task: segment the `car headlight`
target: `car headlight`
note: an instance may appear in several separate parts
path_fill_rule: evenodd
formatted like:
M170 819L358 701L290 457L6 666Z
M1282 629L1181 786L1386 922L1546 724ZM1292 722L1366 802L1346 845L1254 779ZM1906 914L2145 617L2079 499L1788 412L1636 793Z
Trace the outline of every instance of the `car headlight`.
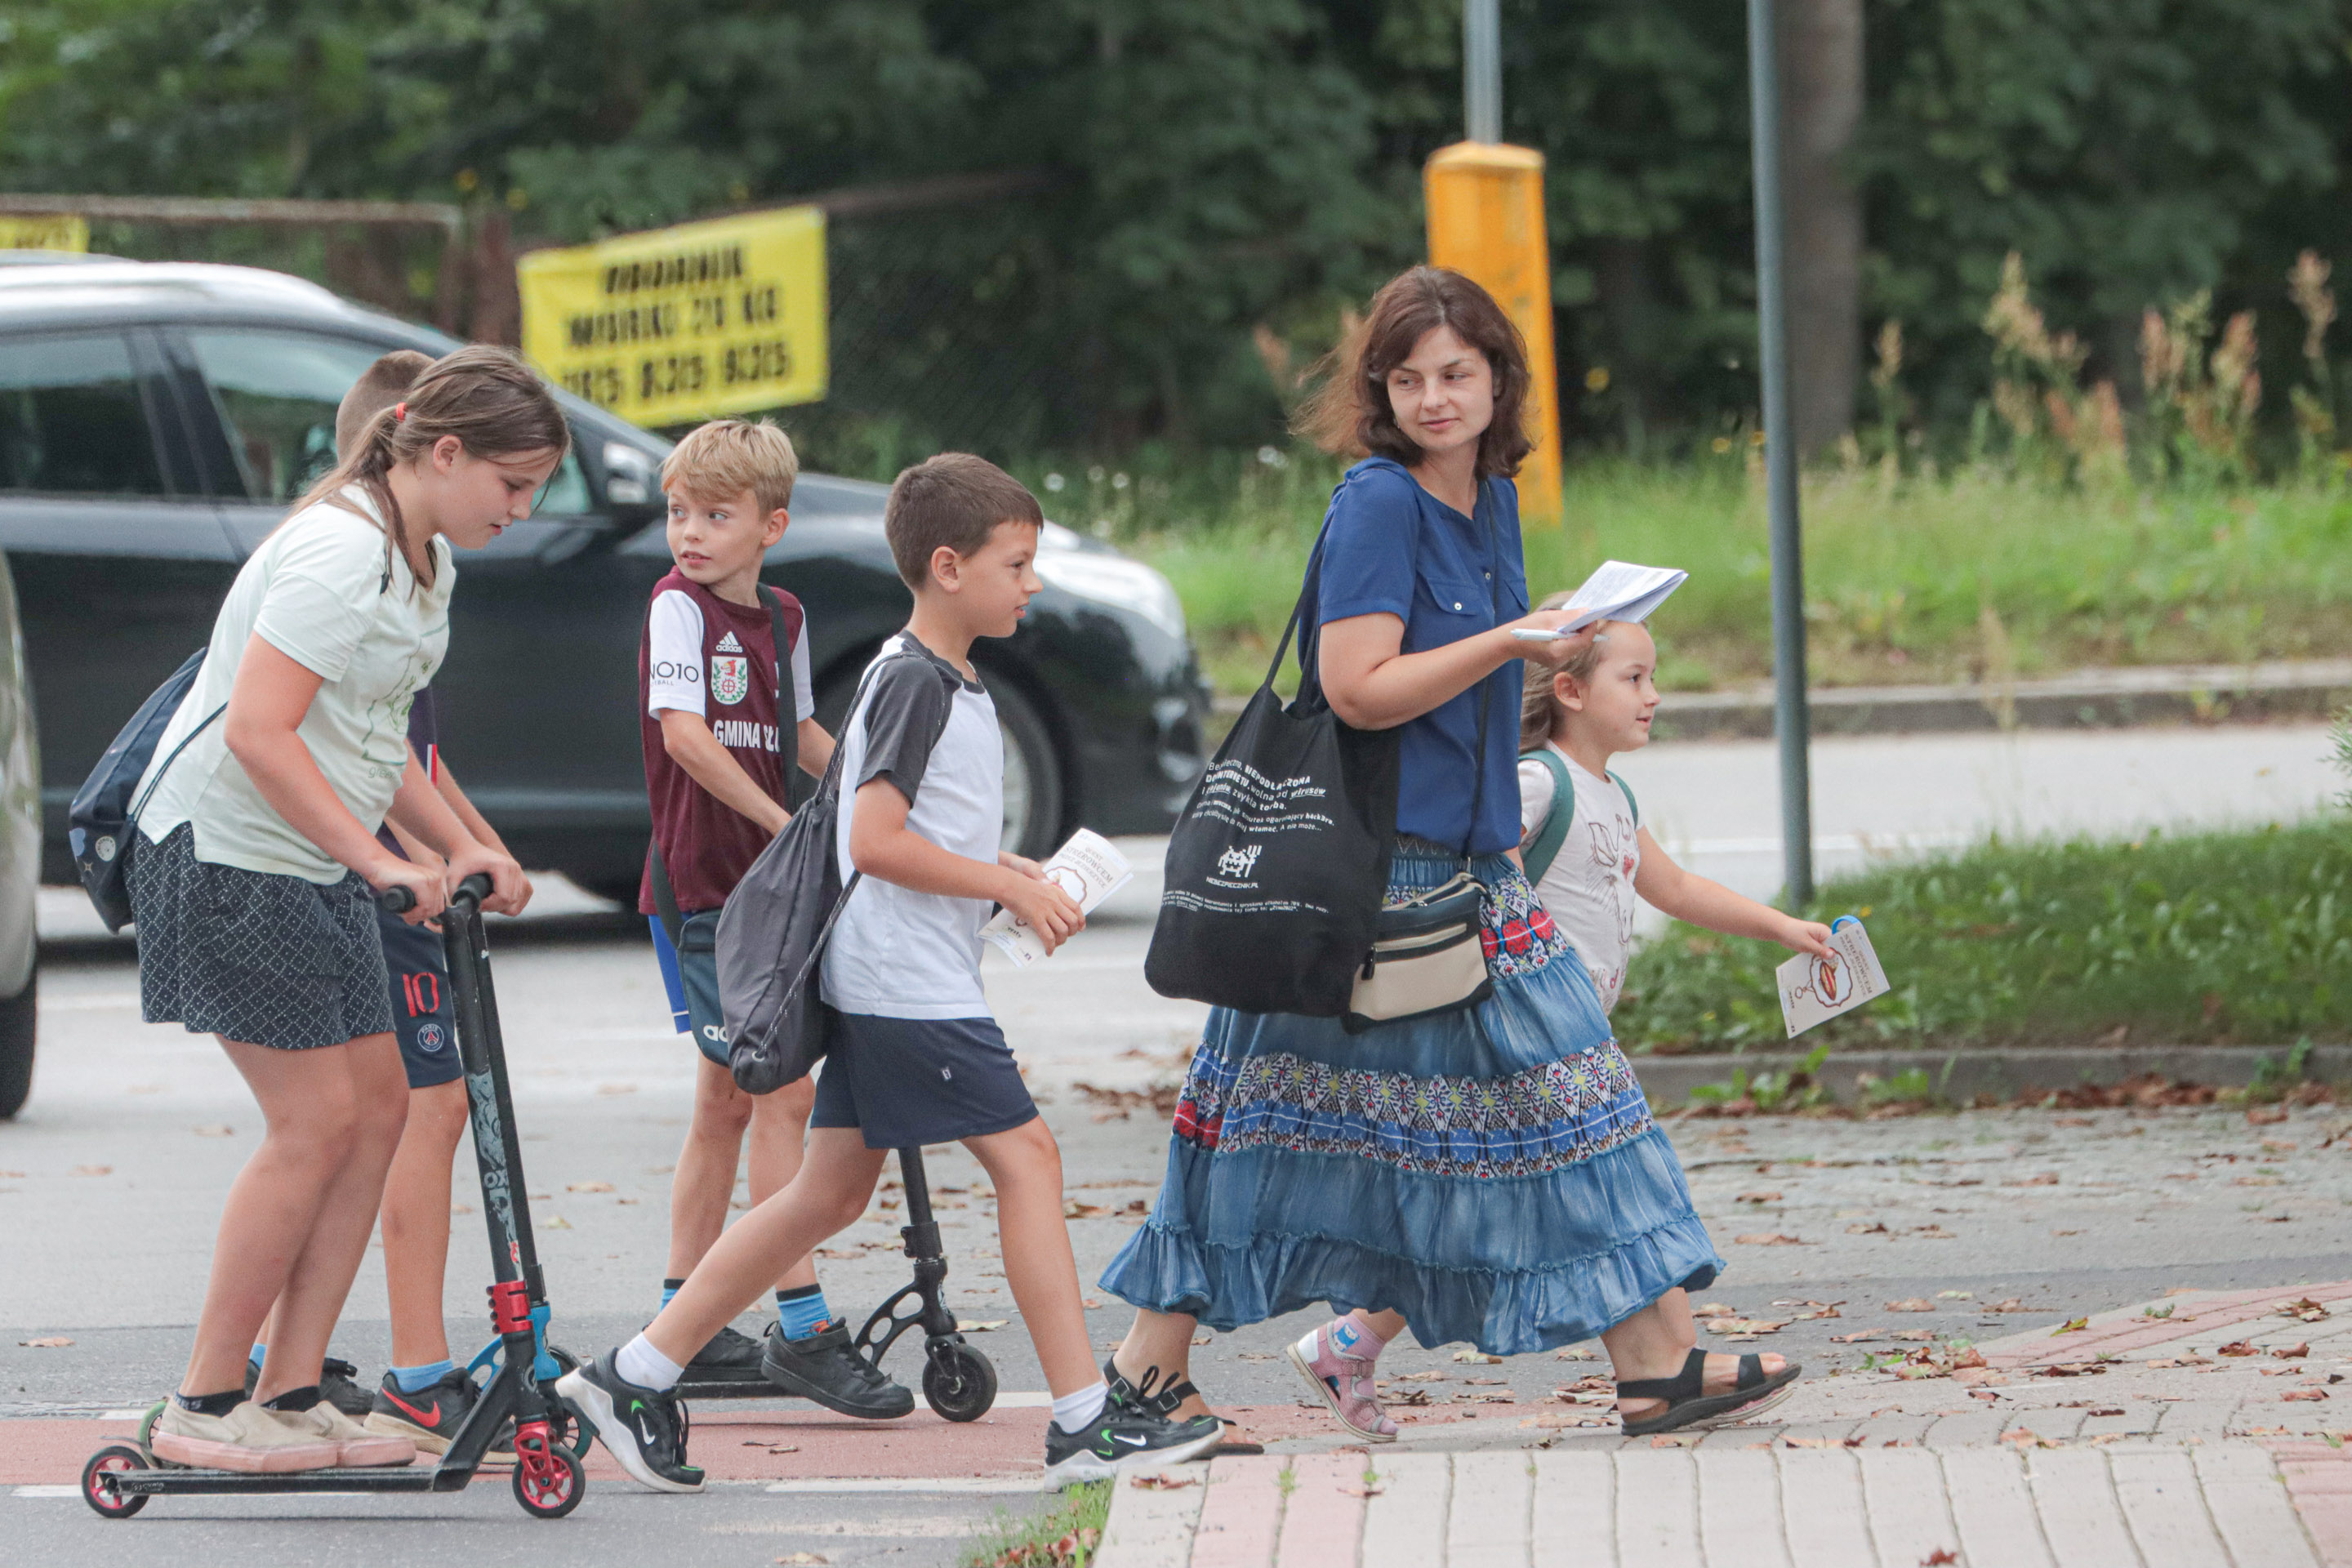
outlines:
M1186 637L1186 623L1181 601L1167 579L1148 565L1108 552L1046 548L1040 550L1034 562L1040 577L1074 596L1137 613L1180 642Z

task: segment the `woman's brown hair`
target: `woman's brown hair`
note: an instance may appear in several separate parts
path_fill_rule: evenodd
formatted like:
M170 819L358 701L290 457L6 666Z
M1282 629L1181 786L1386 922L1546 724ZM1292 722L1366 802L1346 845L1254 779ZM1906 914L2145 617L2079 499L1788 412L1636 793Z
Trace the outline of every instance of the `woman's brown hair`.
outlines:
M294 513L321 502L360 510L341 494L348 487L358 484L373 502L391 547L407 558L410 542L401 510L387 480L392 468L430 451L442 437L453 436L478 459L568 448L570 433L563 416L546 384L509 349L475 344L435 361L418 374L399 403L383 408L364 427L343 458L295 505Z
M1298 409L1293 428L1328 452L1346 455L1381 454L1410 467L1423 460L1423 450L1397 426L1385 379L1427 332L1444 327L1483 353L1492 372L1495 397L1492 421L1478 441L1477 478L1513 476L1534 445L1525 430L1525 406L1530 382L1525 341L1516 326L1483 287L1455 270L1422 266L1400 274L1379 290L1364 321L1325 359L1322 384Z

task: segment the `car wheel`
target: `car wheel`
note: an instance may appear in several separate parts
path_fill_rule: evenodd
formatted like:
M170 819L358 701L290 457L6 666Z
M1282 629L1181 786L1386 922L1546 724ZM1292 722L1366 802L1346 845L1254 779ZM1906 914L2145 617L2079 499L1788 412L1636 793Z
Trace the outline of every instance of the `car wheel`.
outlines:
M1062 770L1051 733L1034 704L1007 676L992 672L985 680L1005 740L1003 847L1017 854L1042 860L1058 847L1065 797ZM830 733L839 736L863 668L831 683L820 696L815 716Z
M20 1110L29 1094L36 1045L37 970L16 996L0 1000L0 1121L11 1118Z

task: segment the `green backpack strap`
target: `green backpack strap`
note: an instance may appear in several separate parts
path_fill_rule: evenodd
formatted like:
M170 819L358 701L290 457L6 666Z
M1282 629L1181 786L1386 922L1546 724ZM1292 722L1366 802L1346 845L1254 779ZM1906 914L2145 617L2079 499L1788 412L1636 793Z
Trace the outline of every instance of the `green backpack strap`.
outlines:
M1525 873L1531 883L1542 879L1564 844L1574 817L1575 790L1564 763L1548 745L1522 754L1520 761L1537 761L1546 768L1553 782L1551 803L1547 814L1523 852Z
M1634 794L1623 779L1612 771L1608 771L1605 776L1622 792L1631 811L1634 826L1639 830L1641 819L1638 801Z

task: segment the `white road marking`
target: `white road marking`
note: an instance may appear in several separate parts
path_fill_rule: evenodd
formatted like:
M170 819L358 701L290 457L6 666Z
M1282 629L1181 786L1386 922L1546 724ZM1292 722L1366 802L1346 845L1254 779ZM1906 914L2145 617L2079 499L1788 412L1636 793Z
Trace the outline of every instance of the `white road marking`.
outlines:
M1034 1494L1047 1489L1046 1479L1041 1474L1029 1477L874 1478L809 1479L770 1482L764 1489L772 1493L802 1494L944 1493L981 1495Z
M69 1500L79 1498L80 1491L79 1485L20 1485L12 1489L12 1495L19 1499Z

